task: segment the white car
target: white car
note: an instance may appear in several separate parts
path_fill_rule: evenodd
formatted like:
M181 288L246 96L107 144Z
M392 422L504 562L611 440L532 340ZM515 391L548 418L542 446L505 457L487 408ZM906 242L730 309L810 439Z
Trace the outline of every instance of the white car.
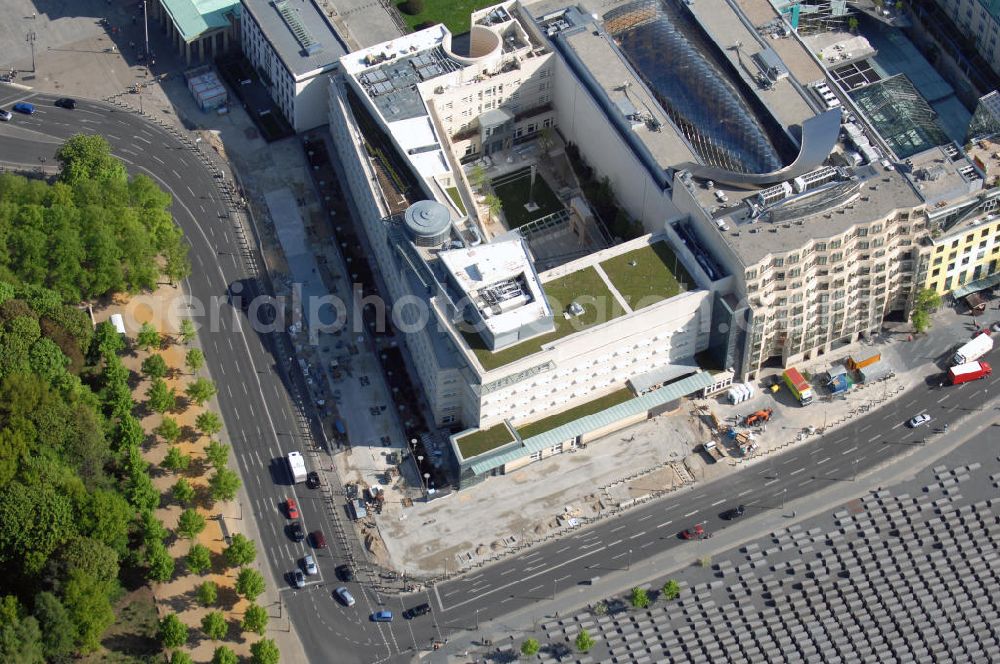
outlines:
M312 555L306 555L303 560L303 566L307 575L314 575L318 574L318 568Z
M926 413L924 413L914 417L908 422L908 426L912 428L916 428L927 423L932 419L930 415Z
M0 121L10 121L13 117L12 113L4 109L0 109Z
M1000 321L996 321L991 327L992 332L1000 332Z

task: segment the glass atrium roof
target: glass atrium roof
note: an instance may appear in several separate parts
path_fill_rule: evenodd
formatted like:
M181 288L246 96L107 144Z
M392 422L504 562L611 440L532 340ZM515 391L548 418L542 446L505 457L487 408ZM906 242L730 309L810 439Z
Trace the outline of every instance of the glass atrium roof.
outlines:
M706 164L742 173L765 173L782 168L782 160L764 125L765 120L751 106L724 71L721 58L712 53L710 40L701 34L701 28L679 7L670 0L638 0L604 14L606 28L672 120Z
M949 143L950 139L939 121L936 113L903 73L866 86L852 90L848 93L874 125L876 130L889 145L898 159L904 159L933 147Z

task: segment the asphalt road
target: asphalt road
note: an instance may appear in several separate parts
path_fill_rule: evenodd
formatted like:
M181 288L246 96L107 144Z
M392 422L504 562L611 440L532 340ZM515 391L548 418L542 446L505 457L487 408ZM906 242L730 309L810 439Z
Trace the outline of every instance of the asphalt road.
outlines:
M272 363L272 341L249 330L240 313L223 303L218 330L200 334L212 376L219 388L219 403L261 535L262 548L283 597L275 626L290 618L311 661L370 662L409 658L404 654L460 630L475 630L477 625L589 581L593 577L611 575L674 546L698 547L698 543L680 540L677 532L701 522L709 533L725 526L718 514L740 503L747 507L746 520L761 510L784 509L786 504L831 482L851 482L857 472L902 452L927 436L933 445L935 430L967 413L995 389L1000 376L962 386L939 388L933 384L919 384L887 405L802 448L748 468L726 478L677 493L473 573L437 585L428 592L406 598L380 596L367 584L347 584L359 605L347 610L330 596L337 583L332 570L347 555L342 543L331 535L337 528L332 515L341 505L335 476L326 475L334 484L318 491L289 486L280 465L272 463L290 449L305 449L307 425L293 403L283 378L284 367ZM133 173L146 173L174 196L174 214L192 245L193 272L186 286L192 295L206 303L213 297L225 299L228 284L249 278L238 233L225 215L227 206L210 172L193 153L168 132L133 114L83 101L74 112L51 107L52 95L26 95L40 110L34 117L18 116L10 123L0 123L0 160L31 165L51 164L60 141L81 130L104 134ZM286 497L297 497L307 530L324 529L331 548L317 553L320 575L302 591L291 590L282 580L309 548L289 541L283 530L287 522L280 508ZM434 614L411 621L373 624L367 615L380 608L402 610L428 599ZM909 418L926 410L934 419L929 425L913 431L904 424ZM26 96L0 86L0 108Z
M307 451L310 427L293 402L286 381L300 380L273 362L275 343L282 343L278 335L259 335L250 328L242 312L228 304L228 285L252 279L245 257L246 244L238 226L230 218L227 203L217 180L199 156L168 131L132 113L102 103L80 100L73 111L53 107L54 95L28 93L0 85L0 108L8 108L17 101L31 101L38 111L32 116L16 114L11 122L0 122L0 161L32 167L56 165L55 152L65 139L79 132L103 134L111 144L114 154L125 162L131 174L147 174L174 197L172 212L191 245L192 274L184 286L194 299L219 312L215 329L208 329L209 318L196 318L207 366L219 390L218 403L251 504L227 507L225 513L255 519L260 535L259 545L283 601L270 608L273 628L286 629L290 618L311 661L326 662L336 650L338 663L368 663L382 661L415 645L409 623L374 624L368 621L369 614L382 608L380 596L366 583L338 583L333 569L347 558L343 542L335 536L334 511L343 504L333 473L323 473L327 486L311 492L302 484L291 486L281 459L290 450ZM296 544L284 532L288 522L281 507L287 497L297 498L306 531L322 530L326 535L328 549L313 551L306 542ZM290 588L286 576L308 552L315 554L320 572L302 591ZM346 584L359 603L349 610L333 600L332 589ZM323 456L306 457L311 470Z

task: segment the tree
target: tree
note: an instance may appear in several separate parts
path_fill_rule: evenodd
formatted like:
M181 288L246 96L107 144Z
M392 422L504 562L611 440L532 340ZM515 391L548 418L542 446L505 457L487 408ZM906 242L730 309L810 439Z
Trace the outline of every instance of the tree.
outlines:
M487 176L485 168L480 164L476 163L470 170L468 177L469 182L472 187L477 190L481 190L487 181Z
M75 626L66 609L57 597L49 592L41 592L35 598L33 613L40 630L42 645L46 658L52 661L61 661L69 656L74 649L74 640Z
M631 589L630 602L634 608L646 608L649 606L650 602L647 591L640 587L635 587Z
M106 185L121 185L127 182L128 176L123 164L111 154L111 148L106 139L96 134L77 134L66 141L56 152L56 157L62 166L60 180L68 184L73 185L90 180L96 181Z
M267 610L262 607L255 604L250 604L247 608L242 621L241 627L244 632L252 632L261 635L265 633L269 618Z
M230 567L240 567L251 564L256 559L256 548L254 542L242 534L238 533L232 536L230 544L224 551L224 555L227 562Z
M187 344L194 340L196 336L196 329L193 323L190 319L185 319L181 321L179 332L179 335L183 343Z
M166 616L160 621L158 631L158 637L162 646L167 649L172 649L179 648L187 642L188 638L188 627L179 618L174 612Z
M161 463L162 466L174 472L180 472L184 471L189 467L191 460L190 455L183 454L179 447L173 446L168 449L167 454Z
M38 622L35 618L27 615L17 598L13 595L5 595L0 603L0 661L21 664L45 664L44 648Z
M171 490L171 494L174 500L179 504L183 506L191 503L195 496L195 490L187 479L182 477L174 484Z
M919 334L926 332L931 326L931 317L927 312L920 310L914 310L911 315L911 321L914 331Z
M222 612L218 611L213 611L208 613L202 618L201 625L203 631L209 639L216 641L225 637L228 631L228 625Z
M71 619L76 625L77 640L80 650L87 652L95 650L100 646L100 637L110 625L114 623L115 616L111 603L111 597L116 588L114 582L100 581L83 572L71 572L70 577L63 588L63 603Z
M848 18L848 25L849 31L853 33L857 31L859 24L858 18L852 16Z
M239 572L236 580L235 589L237 593L252 602L264 592L265 588L265 582L263 577L260 572L252 568L244 567Z
M206 446L205 451L206 457L211 465L217 469L225 468L227 464L230 450L229 446L222 443L216 440L211 440Z
M187 508L180 516L178 521L177 530L178 535L187 539L193 539L205 529L206 525L206 519L193 508Z
M278 664L280 657L279 650L274 640L270 639L261 639L250 646L251 654L251 664Z
M212 411L205 411L197 416L195 424L197 429L203 434L210 436L219 432L222 428L222 421L218 414ZM226 450L226 456L228 456L228 447ZM222 465L226 465L224 460Z
M218 598L218 587L216 583L212 581L206 581L199 585L196 593L199 604L206 607L214 605Z
M188 369L193 373L197 373L204 364L204 354L199 348L193 348L188 350L185 357L185 363Z
M157 540L147 544L146 560L147 562L147 578L153 581L162 582L166 582L172 579L175 569L175 561L167 550L162 541Z
M575 646L579 652L586 653L596 644L586 629L581 629L575 640Z
M164 417L160 424L154 429L154 433L160 436L167 444L173 444L179 439L182 432L180 427L175 419L168 417Z
M661 593L664 599L670 601L674 600L679 596L681 591L679 583L675 580L671 579L666 581L661 589Z
M103 321L97 325L93 336L91 340L91 357L95 360L99 357L117 356L125 347L125 341L124 336L117 331L110 321Z
M211 552L206 546L197 543L192 545L186 560L188 569L196 574L202 574L211 568Z
M137 335L137 345L144 350L155 349L161 348L162 340L160 335L156 328L150 322L143 323Z
M533 657L540 651L540 643L535 638L529 638L522 642L520 649L521 654L527 657Z
M168 372L168 368L166 363L162 356L158 354L153 354L144 359L141 365L141 371L145 376L153 378L164 378Z
M424 0L405 0L401 7L402 11L407 14L413 16L420 14L424 8Z
M156 378L153 381L146 393L149 407L156 412L162 414L175 409L177 396L175 390L168 387L163 379Z
M19 571L26 576L35 576L42 570L49 557L57 548L74 535L76 529L73 513L73 506L68 496L50 484L33 484L30 488L17 480L0 489L0 564L4 564L9 571Z
M491 221L501 213L503 205L502 201L494 192L486 195L484 202L487 208L489 216L489 220Z
M186 387L185 392L190 399L199 406L201 406L216 394L216 387L212 382L205 378L199 377Z
M172 664L193 664L193 660L189 654L180 650L176 650L172 655L169 661Z
M219 468L212 476L209 481L210 495L214 501L230 501L234 499L241 485L241 482L237 473L227 468Z
M224 646L220 646L215 649L211 660L211 664L238 664L238 657L232 650Z

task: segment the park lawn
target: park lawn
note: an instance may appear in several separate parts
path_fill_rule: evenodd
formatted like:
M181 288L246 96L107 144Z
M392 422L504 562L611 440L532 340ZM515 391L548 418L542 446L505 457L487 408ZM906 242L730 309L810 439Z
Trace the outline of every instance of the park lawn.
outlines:
M443 23L455 36L470 31L470 16L473 11L496 4L498 0L425 0L423 11L415 15L409 15L404 11L405 1L396 3L399 12L407 26L413 31L417 25L427 22Z
M530 186L530 167L499 177L492 185L494 192L501 200L503 213L508 229L515 229L541 218L562 210L564 207L543 177L536 173L533 193ZM526 210L525 205L529 199L529 195L539 207L533 211Z
M488 429L473 432L456 440L458 447L463 459L468 459L480 455L514 441L514 438L504 421Z
M692 279L665 241L660 241L601 262L601 266L611 282L632 309L637 310L689 290L692 286ZM637 265L630 265L633 260Z
M628 388L621 388L619 390L567 410L517 428L518 434L525 440L587 416L597 413L635 398L635 394Z
M466 214L466 209L459 192L457 187L450 187L446 189L446 191L449 197L455 204L462 214Z
M542 346L578 331L606 322L624 314L622 308L594 267L588 267L542 284L548 300L553 311L555 330L494 352L486 348L481 337L476 332L463 332L464 337L484 369L491 370L538 352ZM563 314L572 302L577 302L585 309L583 314L567 319Z

